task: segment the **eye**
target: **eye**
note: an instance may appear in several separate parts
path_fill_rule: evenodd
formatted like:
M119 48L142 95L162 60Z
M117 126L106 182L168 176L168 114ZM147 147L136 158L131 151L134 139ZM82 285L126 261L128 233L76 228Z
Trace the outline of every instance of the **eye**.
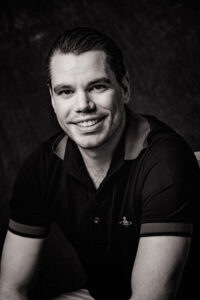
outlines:
M68 89L69 90L65 90L59 91L58 95L59 93L59 95L64 94L68 95L73 93L73 91Z
M88 91L94 92L92 91L97 92L101 92L105 91L108 87L106 85L102 84L96 84L88 89L90 90Z
M75 92L73 90L69 89L66 89L58 91L58 93L57 93L59 96L66 97L71 95Z

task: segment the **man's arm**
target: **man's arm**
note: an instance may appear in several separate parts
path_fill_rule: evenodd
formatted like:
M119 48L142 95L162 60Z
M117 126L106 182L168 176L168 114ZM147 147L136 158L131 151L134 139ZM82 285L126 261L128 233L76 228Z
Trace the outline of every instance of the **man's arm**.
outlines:
M131 282L132 288L132 296L130 300L169 300L174 299L189 251L191 242L191 238L179 236L151 236L147 237L141 237L140 239L136 257L132 273L132 278Z
M35 273L37 268L40 256L44 243L45 239L32 238L24 237L14 234L8 231L5 241L3 251L1 262L0 281L0 299L5 300L24 300L28 299L28 290L32 281L34 273Z

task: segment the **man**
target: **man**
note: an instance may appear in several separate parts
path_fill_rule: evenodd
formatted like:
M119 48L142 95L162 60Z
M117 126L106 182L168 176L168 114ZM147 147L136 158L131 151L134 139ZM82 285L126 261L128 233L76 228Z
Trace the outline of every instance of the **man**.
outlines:
M28 291L38 264L41 252L51 223L56 221L76 250L87 276L87 283L76 297L83 300L85 293L89 293L95 299L169 300L175 297L188 255L191 243L193 215L192 208L197 196L199 169L193 153L183 139L173 131L154 117L135 115L127 106L130 96L129 78L124 66L121 52L112 40L95 30L88 28L77 28L64 32L54 43L46 60L49 74L49 87L52 105L61 128L62 132L46 141L32 154L27 158L17 177L12 196L9 228L4 245L1 268L1 299L29 299ZM74 299L71 293L66 299Z

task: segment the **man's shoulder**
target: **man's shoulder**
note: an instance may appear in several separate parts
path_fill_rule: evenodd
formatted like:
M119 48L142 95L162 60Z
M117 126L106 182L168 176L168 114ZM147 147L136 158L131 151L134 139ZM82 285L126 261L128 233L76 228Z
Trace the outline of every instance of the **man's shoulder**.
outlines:
M155 153L155 149L162 149L166 151L168 147L188 148L189 146L182 136L181 136L173 129L153 115L141 114L136 114L129 110L127 114L126 139L126 150L125 157L131 159L139 157L143 150L147 150L144 152L148 153L153 151Z
M140 116L143 116L148 122L150 126L150 133L157 134L168 134L174 136L183 138L175 131L175 130L166 123L157 117L153 115L143 114Z
M41 142L31 153L27 155L24 161L23 165L30 164L34 164L38 166L40 164L45 164L55 159L59 159L59 158L56 154L55 150L56 146L59 141L64 135L65 134L61 131L59 131L51 136L47 139Z
M138 154L143 153L142 157L148 158L147 161L149 162L153 160L157 161L161 157L166 159L178 160L181 156L184 161L187 160L194 161L194 155L193 151L191 147L185 139L175 130L155 116L146 114L135 114L129 111L129 119L136 120L129 123L128 130L129 132L127 142L129 149L128 148L129 153L137 152ZM140 155L134 155L134 157L141 157ZM136 148L139 151L135 151Z
M128 107L126 107L126 112L127 122L126 131L130 131L130 138L136 136L140 136L144 134L145 131L146 138L150 139L159 136L164 138L165 137L170 136L174 138L175 137L179 139L183 139L175 130L164 122L162 121L156 116L149 114L137 113L133 112L133 110Z
M150 147L153 146L158 145L162 146L162 144L169 144L179 145L182 147L190 148L189 144L187 142L178 132L167 124L156 117L152 115L143 115L144 119L145 117L148 122L150 127L150 129L149 133L147 137L147 142Z
M154 116L150 115L143 115L148 121L150 125L150 131L148 135L146 140L147 142L147 146L145 155L146 159L145 160L147 164L151 166L156 164L164 164L168 168L181 170L183 167L191 172L193 170L199 174L199 170L196 158L191 147L187 141L177 132L172 128L165 123Z

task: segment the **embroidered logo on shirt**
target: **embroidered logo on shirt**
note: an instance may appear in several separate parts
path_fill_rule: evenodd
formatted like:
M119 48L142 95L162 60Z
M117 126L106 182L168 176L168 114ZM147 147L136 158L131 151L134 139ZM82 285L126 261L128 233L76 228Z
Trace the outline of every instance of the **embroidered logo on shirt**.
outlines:
M132 223L132 222L127 220L125 216L124 216L120 222L119 220L119 224L123 226L127 227L133 224Z

